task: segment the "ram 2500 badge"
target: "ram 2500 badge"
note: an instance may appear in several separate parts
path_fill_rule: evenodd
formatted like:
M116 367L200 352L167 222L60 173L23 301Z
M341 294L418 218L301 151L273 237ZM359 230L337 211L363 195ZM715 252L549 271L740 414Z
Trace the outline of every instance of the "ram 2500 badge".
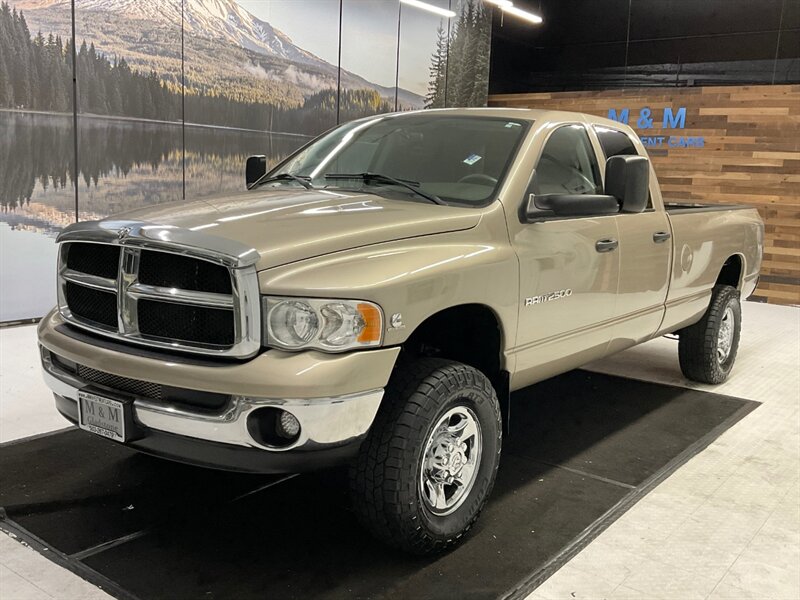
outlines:
M755 290L762 254L763 225L753 208L665 202L642 143L628 126L588 115L538 110L464 109L381 115L348 123L324 134L269 170L263 156L247 160L247 191L223 198L167 204L68 227L59 236L58 305L38 326L44 374L63 416L86 430L151 454L208 467L253 472L293 472L349 463L352 502L362 522L380 539L414 553L438 552L457 543L478 517L490 494L500 459L504 414L513 391L664 334L677 334L681 369L693 381L719 384L731 373L740 338L740 299Z

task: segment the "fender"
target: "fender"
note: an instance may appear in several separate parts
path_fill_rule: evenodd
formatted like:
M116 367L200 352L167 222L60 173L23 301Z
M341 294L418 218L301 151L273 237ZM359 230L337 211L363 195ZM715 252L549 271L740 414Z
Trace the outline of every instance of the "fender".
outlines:
M514 347L518 309L517 258L508 242L502 207L498 204L484 213L479 225L468 231L438 234L384 243L322 256L259 272L260 292L265 295L324 297L373 301L384 311L384 346L399 345L406 341L416 328L430 316L450 307L466 304L484 304L496 313L504 332L506 348Z

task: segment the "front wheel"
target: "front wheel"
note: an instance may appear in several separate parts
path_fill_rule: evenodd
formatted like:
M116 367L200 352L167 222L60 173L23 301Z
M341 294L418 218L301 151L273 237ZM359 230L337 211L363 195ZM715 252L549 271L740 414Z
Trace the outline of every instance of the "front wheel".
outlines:
M700 321L679 331L679 359L682 372L689 379L703 383L718 384L726 381L733 367L739 346L741 323L741 308L738 289L727 285L716 285L713 290L711 301L707 310Z
M443 551L457 544L477 519L492 489L498 467L501 447L501 420L498 400L489 380L474 368L452 361L425 358L399 367L389 383L381 409L350 471L350 487L353 506L362 524L383 542L415 554L429 554Z

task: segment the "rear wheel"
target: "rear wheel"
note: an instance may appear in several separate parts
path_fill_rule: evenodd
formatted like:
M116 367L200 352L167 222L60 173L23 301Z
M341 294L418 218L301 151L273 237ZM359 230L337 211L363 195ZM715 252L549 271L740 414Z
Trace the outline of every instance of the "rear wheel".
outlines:
M714 289L709 307L700 321L680 331L679 344L679 358L682 371L687 378L703 383L716 384L722 383L728 378L736 358L740 338L741 320L741 308L738 289L727 285L717 285Z
M497 471L501 446L501 429L499 403L490 382L482 373L467 365L440 359L422 359L398 368L388 386L381 409L350 471L350 486L353 505L360 520L377 538L388 544L416 554L429 554L445 550L457 544L477 519L492 489Z

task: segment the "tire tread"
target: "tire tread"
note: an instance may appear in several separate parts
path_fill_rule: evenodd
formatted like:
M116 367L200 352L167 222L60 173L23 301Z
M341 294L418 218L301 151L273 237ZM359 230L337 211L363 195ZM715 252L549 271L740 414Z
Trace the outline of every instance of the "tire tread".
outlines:
M359 521L377 538L387 544L415 554L423 555L441 552L456 544L477 519L490 493L498 465L496 459L490 485L478 509L463 531L448 539L432 536L417 520L409 490L404 488L403 481L408 481L409 471L414 478L417 462L409 459L416 448L409 448L410 439L423 439L429 425L428 413L435 397L446 393L456 387L476 387L494 400L492 404L497 424L497 431L501 432L499 405L492 385L483 374L469 366L449 360L434 358L424 358L398 366L387 387L383 402L370 431L349 471L351 501Z
M716 285L713 290L711 300L707 310L698 322L681 330L679 338L679 361L682 372L688 379L702 383L715 384L721 383L727 379L733 364L738 348L739 330L739 322L736 323L735 340L728 359L729 366L725 369L720 366L716 357L717 340L720 324L726 309L733 302L739 305L739 291L728 285Z

